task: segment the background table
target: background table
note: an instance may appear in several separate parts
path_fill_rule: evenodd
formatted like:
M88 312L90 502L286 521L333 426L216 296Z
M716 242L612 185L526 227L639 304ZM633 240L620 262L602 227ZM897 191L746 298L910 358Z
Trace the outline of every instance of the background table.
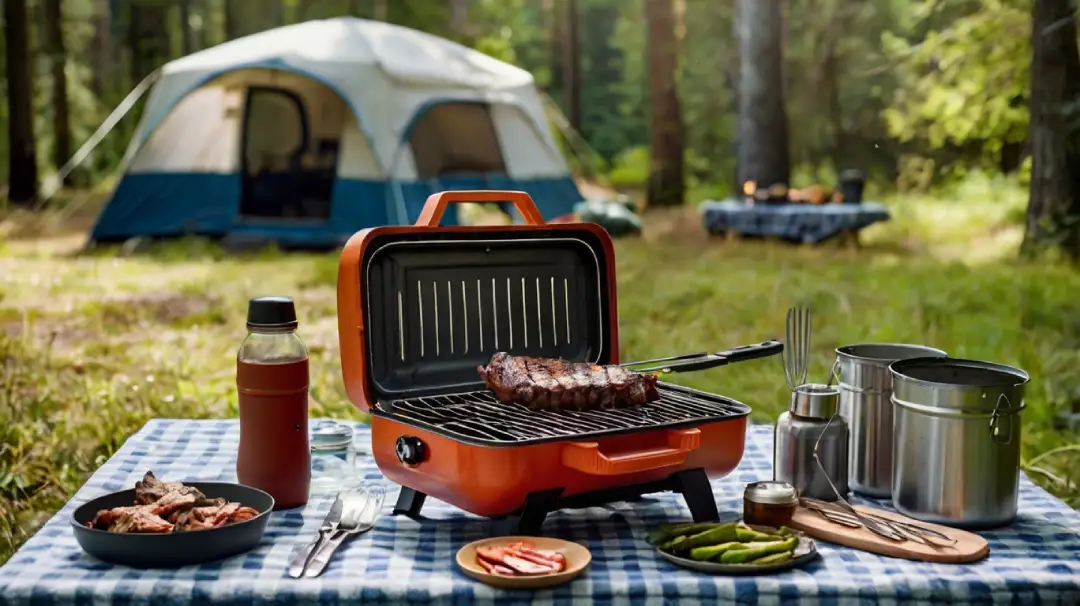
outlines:
M704 225L709 232L715 234L736 234L775 237L806 244L820 243L843 233L856 232L875 223L890 220L890 213L883 204L871 202L855 203L799 204L779 204L759 203L751 206L740 200L729 199L720 201L705 201L700 207Z
M822 557L802 569L763 577L713 577L680 569L657 557L644 538L649 528L663 521L688 519L689 513L681 499L667 493L638 501L552 514L544 533L580 542L591 548L594 560L587 574L570 584L541 592L504 592L473 582L458 571L453 556L464 543L486 536L484 521L430 498L424 509L425 523L384 515L373 531L346 542L321 578L300 580L288 578L285 571L294 551L313 536L330 505L324 498L303 508L273 514L263 542L254 551L217 563L172 570L137 570L99 562L82 553L67 522L74 507L101 493L129 488L148 470L167 480L233 480L238 428L236 421L154 420L134 435L88 482L69 503L0 570L0 604L112 603L166 605L213 600L215 604L242 603L438 602L443 603L512 603L569 599L605 603L691 603L718 599L770 603L864 603L873 601L927 603L1080 603L1080 515L1023 478L1020 517L1011 528L986 533L992 556L974 565L947 565L912 562L821 544ZM740 514L742 489L746 483L771 477L771 426L750 427L744 459L736 471L713 484L721 514L732 519ZM358 457L360 472L370 481L387 487L387 513L398 491L380 475L370 457ZM366 426L358 425L357 442L362 448L369 442Z

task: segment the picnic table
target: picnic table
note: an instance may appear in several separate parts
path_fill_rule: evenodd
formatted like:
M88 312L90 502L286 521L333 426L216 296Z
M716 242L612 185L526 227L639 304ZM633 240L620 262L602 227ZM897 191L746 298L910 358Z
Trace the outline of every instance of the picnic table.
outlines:
M885 206L875 202L812 204L780 204L758 203L751 205L741 200L728 199L719 201L708 201L701 204L701 211L706 230L715 235L727 235L732 234L780 238L785 240L807 244L821 243L831 238L844 235L851 237L857 244L857 235L860 230L875 223L889 220L890 214Z
M429 498L424 522L384 514L373 530L344 544L320 578L295 580L285 574L293 552L314 535L330 504L329 499L312 500L306 507L272 514L263 542L253 551L221 562L170 570L140 570L107 564L85 555L76 544L68 519L75 506L102 493L131 487L148 469L169 480L233 480L238 433L237 421L153 420L135 434L90 479L77 495L0 569L0 604L169 604L336 603L357 602L523 603L551 600L623 604L728 601L778 603L868 603L873 601L924 603L1080 603L1080 515L1023 477L1019 518L1011 527L983 533L990 543L990 557L972 565L931 564L888 558L819 542L821 557L804 567L776 575L753 577L708 576L679 568L659 558L645 540L648 529L661 522L688 519L689 513L682 500L670 494L650 495L636 502L552 513L543 532L585 544L594 554L590 569L570 584L537 592L505 592L472 581L457 570L453 556L462 545L486 536L486 521ZM739 517L744 484L771 477L771 426L750 426L743 461L730 476L712 483L722 517ZM357 456L358 468L368 482L385 484L388 503L396 496L396 487L383 479L370 456ZM366 427L356 425L357 445L370 444Z

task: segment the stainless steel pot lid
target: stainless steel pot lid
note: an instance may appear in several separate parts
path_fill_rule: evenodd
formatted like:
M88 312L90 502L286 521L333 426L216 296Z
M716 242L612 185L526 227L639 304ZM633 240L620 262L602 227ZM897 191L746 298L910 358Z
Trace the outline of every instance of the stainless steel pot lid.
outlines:
M1026 384L1030 379L1028 373L1020 369L990 362L951 358L921 357L893 362L889 367L894 379L910 381L937 388L978 388L1011 387Z
M948 354L944 351L926 346L896 343L865 343L838 347L835 352L839 358L849 358L864 363L887 366L894 361L913 358L944 357Z

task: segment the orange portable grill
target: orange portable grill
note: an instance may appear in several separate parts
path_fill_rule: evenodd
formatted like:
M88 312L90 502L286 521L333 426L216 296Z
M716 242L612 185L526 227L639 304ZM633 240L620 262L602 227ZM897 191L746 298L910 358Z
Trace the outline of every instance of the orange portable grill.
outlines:
M661 399L637 408L579 411L532 410L522 405L499 403L476 372L496 351L607 364L618 364L618 323L613 245L607 232L595 224L546 224L527 193L506 191L440 192L429 197L415 226L379 227L360 231L349 240L341 255L338 282L339 335L344 379L351 402L371 415L372 453L385 477L403 486L393 513L418 516L427 494L478 515L500 519L496 534L536 533L550 510L588 506L668 490L682 493L696 521L719 519L709 480L729 473L742 458L749 407L728 398L660 382ZM438 223L450 202L513 202L526 225L482 227L438 227ZM783 346L775 340L683 362L701 368L779 353Z

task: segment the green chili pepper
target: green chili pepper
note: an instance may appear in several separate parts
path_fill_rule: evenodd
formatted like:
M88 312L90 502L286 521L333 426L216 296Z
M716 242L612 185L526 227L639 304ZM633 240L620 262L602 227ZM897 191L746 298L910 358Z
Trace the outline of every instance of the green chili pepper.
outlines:
M691 558L698 561L706 561L715 559L725 552L732 549L748 549L749 545L736 541L716 545L693 548L690 553Z
M777 553L750 561L750 564L755 565L768 565L777 564L789 561L793 558L793 551L784 551L786 552Z
M798 545L799 541L798 537L792 537L783 541L768 543L760 543L751 545L748 549L734 550L727 550L721 557L721 562L728 564L736 564L745 563L765 556L788 551L793 551Z

